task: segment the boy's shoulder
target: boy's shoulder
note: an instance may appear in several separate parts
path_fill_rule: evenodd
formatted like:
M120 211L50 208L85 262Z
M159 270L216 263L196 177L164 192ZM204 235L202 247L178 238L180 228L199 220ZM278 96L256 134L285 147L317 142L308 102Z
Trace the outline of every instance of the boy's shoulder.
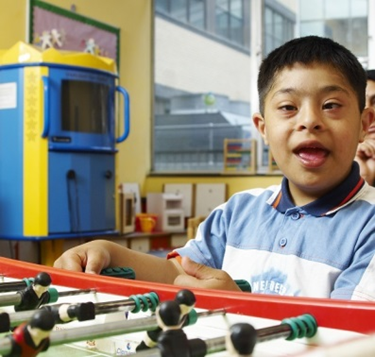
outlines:
M326 213L327 215L331 215L339 211L344 215L349 214L353 219L354 215L357 217L361 217L364 219L368 219L375 216L375 187L370 186L369 184L365 183L363 187L359 190L357 194L352 197L351 199L336 207L332 210Z
M375 205L375 187L370 185L367 183L366 182L364 186L355 199L369 203L373 205Z
M277 185L272 185L268 187L264 188L253 188L241 191L238 192L233 194L232 198L240 196L252 196L257 197L263 195L267 196L268 197L275 195L277 195L281 189L281 184Z

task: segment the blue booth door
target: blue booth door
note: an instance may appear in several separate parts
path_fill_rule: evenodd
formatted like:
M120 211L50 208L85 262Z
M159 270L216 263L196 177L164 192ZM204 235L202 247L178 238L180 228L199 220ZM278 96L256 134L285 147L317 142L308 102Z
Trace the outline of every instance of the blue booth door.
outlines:
M48 214L49 234L88 234L92 232L99 234L115 229L115 158L114 153L49 152L49 205Z

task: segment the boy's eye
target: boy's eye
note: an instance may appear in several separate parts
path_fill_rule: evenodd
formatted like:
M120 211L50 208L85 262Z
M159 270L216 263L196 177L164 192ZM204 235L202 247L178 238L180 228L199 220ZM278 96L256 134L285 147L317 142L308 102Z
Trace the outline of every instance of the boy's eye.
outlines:
M296 107L292 105L282 105L284 106L280 106L279 109L283 111L292 111L296 110Z
M337 103L333 102L328 102L330 103L326 103L323 105L323 109L336 109L341 107L341 105Z

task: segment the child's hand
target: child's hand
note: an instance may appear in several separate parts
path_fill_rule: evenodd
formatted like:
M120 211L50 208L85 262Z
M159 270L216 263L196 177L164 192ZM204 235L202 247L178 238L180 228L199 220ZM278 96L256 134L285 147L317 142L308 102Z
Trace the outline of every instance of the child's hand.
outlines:
M375 140L370 138L368 139L358 145L356 155L362 159L366 160L367 159L375 159Z
M68 250L61 255L54 263L54 267L68 270L77 271L95 274L99 274L102 269L108 266L111 260L110 254L108 248L107 250L103 241L98 240L78 246Z
M191 260L187 257L182 257L181 265L184 270L186 274L181 274L174 280L174 284L177 285L210 289L215 289L237 291L241 291L240 289L230 276L223 270L215 269L206 266L195 262Z
M375 181L375 140L368 138L363 142L358 145L355 159L358 163L360 167L360 175L371 185L373 185Z

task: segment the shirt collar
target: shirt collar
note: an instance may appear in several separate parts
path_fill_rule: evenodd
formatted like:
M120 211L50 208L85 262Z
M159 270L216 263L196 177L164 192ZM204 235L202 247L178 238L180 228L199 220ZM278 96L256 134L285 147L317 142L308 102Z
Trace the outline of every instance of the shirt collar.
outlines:
M339 209L349 202L358 193L365 183L364 179L359 175L359 166L357 162L353 162L353 164L350 173L344 181L327 194L308 204L300 207L309 214L316 216L321 216L331 214ZM284 213L289 209L295 207L290 195L288 185L288 179L284 177L281 185L281 189L273 201L272 206L282 213Z

